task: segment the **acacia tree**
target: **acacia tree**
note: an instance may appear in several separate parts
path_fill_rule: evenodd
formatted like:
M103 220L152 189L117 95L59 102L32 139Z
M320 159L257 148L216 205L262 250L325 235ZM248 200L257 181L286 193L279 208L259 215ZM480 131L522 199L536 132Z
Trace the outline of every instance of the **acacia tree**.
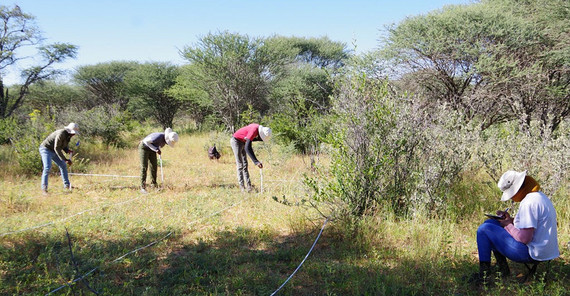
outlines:
M186 46L182 51L183 57L190 62L191 67L187 67L179 82L178 89L184 89L195 94L206 94L211 103L213 111L232 132L241 122L241 113L251 107L261 113L266 112L269 107L267 102L268 84L272 80L271 69L274 65L271 57L259 49L262 44L262 40L225 31L217 34L209 34L200 38L196 46Z
M85 90L80 87L79 86L67 83L60 83L52 80L48 80L32 85L27 96L27 102L21 109L30 108L27 110L22 110L26 113L30 113L34 110L40 110L50 118L56 118L68 108L71 107L77 107L86 105L86 95Z
M298 151L313 155L320 143L320 137L326 133L326 125L323 120L323 115L327 114L331 107L330 98L333 93L333 79L348 58L349 54L344 43L332 41L326 37L318 38L307 38L274 36L265 40L263 49L280 58L280 69L274 73L276 77L271 86L270 99L273 107L271 111L273 115L272 126L280 135L279 139L286 144L293 144Z
M119 111L125 111L128 105L129 99L126 89L125 77L128 73L138 68L138 62L132 62L112 61L114 62L96 64L96 65L83 66L78 69L74 76L75 81L86 89L90 95L90 107L99 106L97 105L111 106L115 104L119 107Z
M179 71L177 67L169 63L156 62L141 64L136 70L128 72L125 78L128 94L133 97L129 105L134 111L135 115L142 119L146 117L153 117L163 128L172 127L173 121L176 114L181 105L181 102L169 94L169 89L175 84Z
M20 7L16 5L11 8L2 5L0 8L0 79L0 119L8 118L23 104L32 84L51 78L63 72L61 70L53 69L53 65L61 62L68 58L75 58L77 51L77 47L67 43L56 43L38 47L38 55L43 61L20 72L24 82L20 85L11 87L16 89L15 94L9 91L11 89L4 85L3 75L8 68L15 69L15 65L21 60L25 58L18 55L18 50L25 47L40 45L42 41L42 37L40 32L35 23L34 17L21 11Z
M408 18L399 25L388 29L388 36L384 43L383 53L392 62L404 85L409 86L424 98L422 103L427 106L445 104L463 113L466 120L481 118L483 129L497 122L517 119L524 128L533 119L542 120L545 128L555 130L561 120L569 116L569 75L568 66L570 59L568 51L568 1L556 0L526 1L502 0L489 0L470 5L452 6L424 15Z

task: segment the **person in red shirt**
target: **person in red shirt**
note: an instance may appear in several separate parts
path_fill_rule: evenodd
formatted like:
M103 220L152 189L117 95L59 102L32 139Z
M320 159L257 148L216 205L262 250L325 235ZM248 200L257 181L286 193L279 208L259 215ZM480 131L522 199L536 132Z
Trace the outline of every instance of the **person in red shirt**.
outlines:
M252 141L262 141L267 142L271 137L271 129L255 123L253 123L237 130L233 135L230 142L236 161L238 182L241 190L247 190L248 193L252 190L248 169L248 164L246 154L249 156L256 166L262 169L263 165L256 157L252 148Z

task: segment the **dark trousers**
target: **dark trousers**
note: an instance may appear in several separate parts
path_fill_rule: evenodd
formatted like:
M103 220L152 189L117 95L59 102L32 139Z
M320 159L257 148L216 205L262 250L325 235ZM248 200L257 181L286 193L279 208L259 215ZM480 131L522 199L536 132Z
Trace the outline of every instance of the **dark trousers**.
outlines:
M157 186L157 154L141 142L138 147L141 165L141 176L140 180L142 189L146 187L146 181L147 175L148 163L150 163L151 184Z

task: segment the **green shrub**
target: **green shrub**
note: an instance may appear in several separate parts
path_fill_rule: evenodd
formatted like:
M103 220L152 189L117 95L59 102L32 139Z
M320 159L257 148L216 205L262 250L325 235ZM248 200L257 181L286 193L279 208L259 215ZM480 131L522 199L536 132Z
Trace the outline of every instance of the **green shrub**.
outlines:
M378 208L387 208L400 215L423 213L430 215L444 214L449 207L448 203L456 199L453 186L461 182L464 169L468 166L472 153L472 138L477 138L477 129L463 123L459 114L452 112L443 106L439 109L429 113L424 111L405 95L398 96L390 92L386 81L359 76L353 76L339 84L338 95L333 99L335 122L327 142L333 146L330 175L317 179L306 181L313 189L318 200L340 200L345 212L359 217Z
M384 142L390 131L395 125L396 111L389 101L386 81L368 80L364 77L355 77L340 83L339 95L334 99L334 108L336 119L336 125L326 141L334 147L332 155L330 174L330 181L320 184L322 180L306 180L315 192L315 198L320 201L333 201L338 199L344 206L346 212L351 215L361 216L376 206L387 191L386 177L383 172L392 167L393 159L392 152ZM398 202L396 197L392 202Z
M42 115L38 109L29 114L30 121L20 124L12 137L12 141L15 148L17 161L23 174L36 174L42 171L43 167L39 151L39 147L41 143L49 134L55 130L55 124L48 118Z
M15 133L18 127L18 123L15 118L12 117L8 118L0 119L0 145L6 144L10 144L10 139Z
M60 116L60 120L64 120L66 122L74 122L78 124L80 128L80 136L87 139L100 139L105 144L109 146L123 147L127 145L123 140L122 133L131 130L133 127L133 123L130 115L127 111L122 112L118 111L118 107L99 106L89 110L80 112L74 109L67 110L62 114Z

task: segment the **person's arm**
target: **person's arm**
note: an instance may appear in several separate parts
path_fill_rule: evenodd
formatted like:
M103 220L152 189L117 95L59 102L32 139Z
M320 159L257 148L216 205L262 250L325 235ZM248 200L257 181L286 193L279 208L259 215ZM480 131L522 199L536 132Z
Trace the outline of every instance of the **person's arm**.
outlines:
M64 143L64 137L63 133L59 133L56 137L54 144L54 151L60 160L68 162L71 159L67 159L63 153L64 148L66 150L68 149L66 145Z
M516 228L513 224L508 224L504 229L516 240L522 243L527 244L533 239L535 229L533 228L526 228L520 229Z
M499 221L506 231L516 240L522 243L527 244L533 239L535 228L524 228L520 229L515 227L513 223L513 219L508 212L498 211L497 214L506 217Z
M256 157L252 148L252 142L250 139L246 138L245 146L245 150L256 166L258 166L260 163Z

